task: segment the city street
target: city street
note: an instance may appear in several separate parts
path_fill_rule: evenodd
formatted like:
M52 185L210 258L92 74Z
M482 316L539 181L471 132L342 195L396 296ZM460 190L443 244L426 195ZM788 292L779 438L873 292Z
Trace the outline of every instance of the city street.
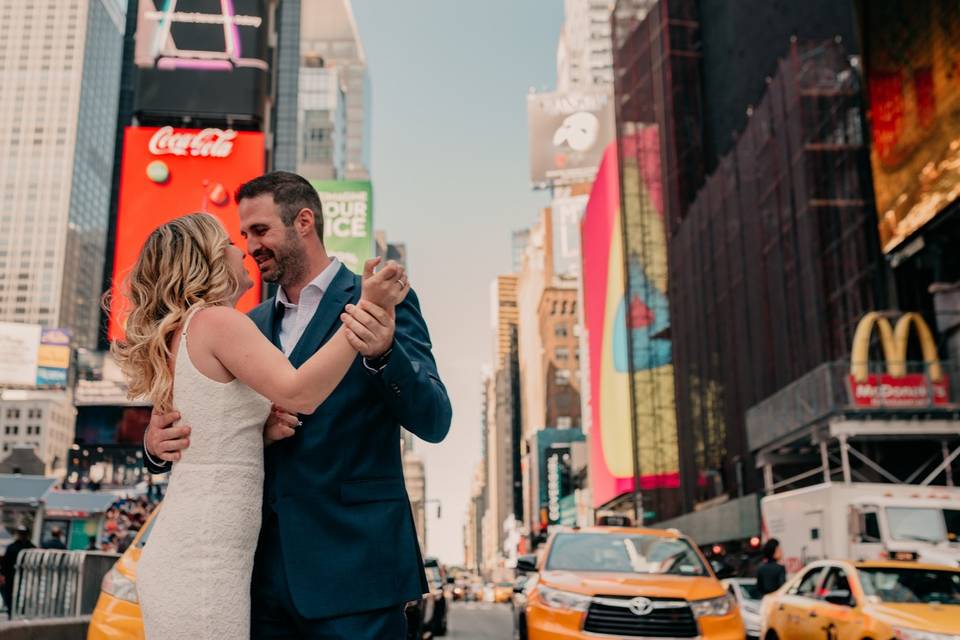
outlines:
M445 637L455 640L509 640L512 636L512 625L510 604L474 603L453 603L450 613L448 635Z

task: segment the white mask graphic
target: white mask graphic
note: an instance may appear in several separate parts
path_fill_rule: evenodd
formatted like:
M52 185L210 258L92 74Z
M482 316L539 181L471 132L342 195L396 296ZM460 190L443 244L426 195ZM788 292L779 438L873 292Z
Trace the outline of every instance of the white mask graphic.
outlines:
M553 145L559 146L566 142L574 151L584 151L590 148L596 141L599 128L599 119L593 114L589 112L579 112L569 115L553 135Z

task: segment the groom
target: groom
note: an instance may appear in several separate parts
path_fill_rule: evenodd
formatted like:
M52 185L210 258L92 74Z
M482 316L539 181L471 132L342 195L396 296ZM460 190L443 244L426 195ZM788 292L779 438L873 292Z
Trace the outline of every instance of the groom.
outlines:
M428 591L409 501L405 488L399 442L401 425L426 441L436 443L445 438L451 423L451 406L432 355L428 331L413 291L390 315L375 307L352 307L350 315L342 315L346 305L357 305L361 291L360 278L327 254L323 244L323 221L318 193L303 177L287 172L272 172L242 185L236 194L243 237L266 282L280 284L277 295L254 309L249 317L299 367L334 334L344 318L350 341L361 354L335 391L313 414L294 417L275 411L266 427L265 472L263 518L252 578L252 638L314 638L353 640L403 640L405 632L404 604ZM144 437L148 470L163 473L189 444L189 426L172 426L178 415L154 415Z

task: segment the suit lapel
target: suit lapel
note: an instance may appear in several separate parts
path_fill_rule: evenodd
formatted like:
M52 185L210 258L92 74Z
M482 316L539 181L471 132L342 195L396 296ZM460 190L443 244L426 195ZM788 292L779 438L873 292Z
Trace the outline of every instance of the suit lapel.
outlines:
M262 334L268 338L277 348L282 350L281 344L279 338L282 316L277 313L277 302L275 296L269 299L269 303L263 313L250 313L251 317Z
M290 355L290 361L297 368L318 350L328 338L335 326L339 325L339 317L345 306L352 298L356 284L356 276L345 266L341 265L340 269L321 299L316 312L305 329L303 334Z
M272 300L273 303L270 308L268 324L267 326L269 331L265 333L276 347L282 351L284 350L280 338L283 315L278 309L276 298Z

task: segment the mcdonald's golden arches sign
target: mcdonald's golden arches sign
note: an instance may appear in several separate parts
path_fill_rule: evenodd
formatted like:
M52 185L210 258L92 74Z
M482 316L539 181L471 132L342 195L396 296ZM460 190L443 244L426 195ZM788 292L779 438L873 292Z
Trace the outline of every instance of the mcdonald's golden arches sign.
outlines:
M849 388L852 404L861 407L916 408L950 404L949 385L938 356L936 345L929 327L920 314L912 312L903 314L893 327L886 317L877 312L872 312L865 315L858 324L853 340L849 381ZM881 373L871 373L869 365L869 345L874 326L878 331L887 371ZM916 329L922 351L923 365L913 372L908 371L907 350L909 336L912 328Z

